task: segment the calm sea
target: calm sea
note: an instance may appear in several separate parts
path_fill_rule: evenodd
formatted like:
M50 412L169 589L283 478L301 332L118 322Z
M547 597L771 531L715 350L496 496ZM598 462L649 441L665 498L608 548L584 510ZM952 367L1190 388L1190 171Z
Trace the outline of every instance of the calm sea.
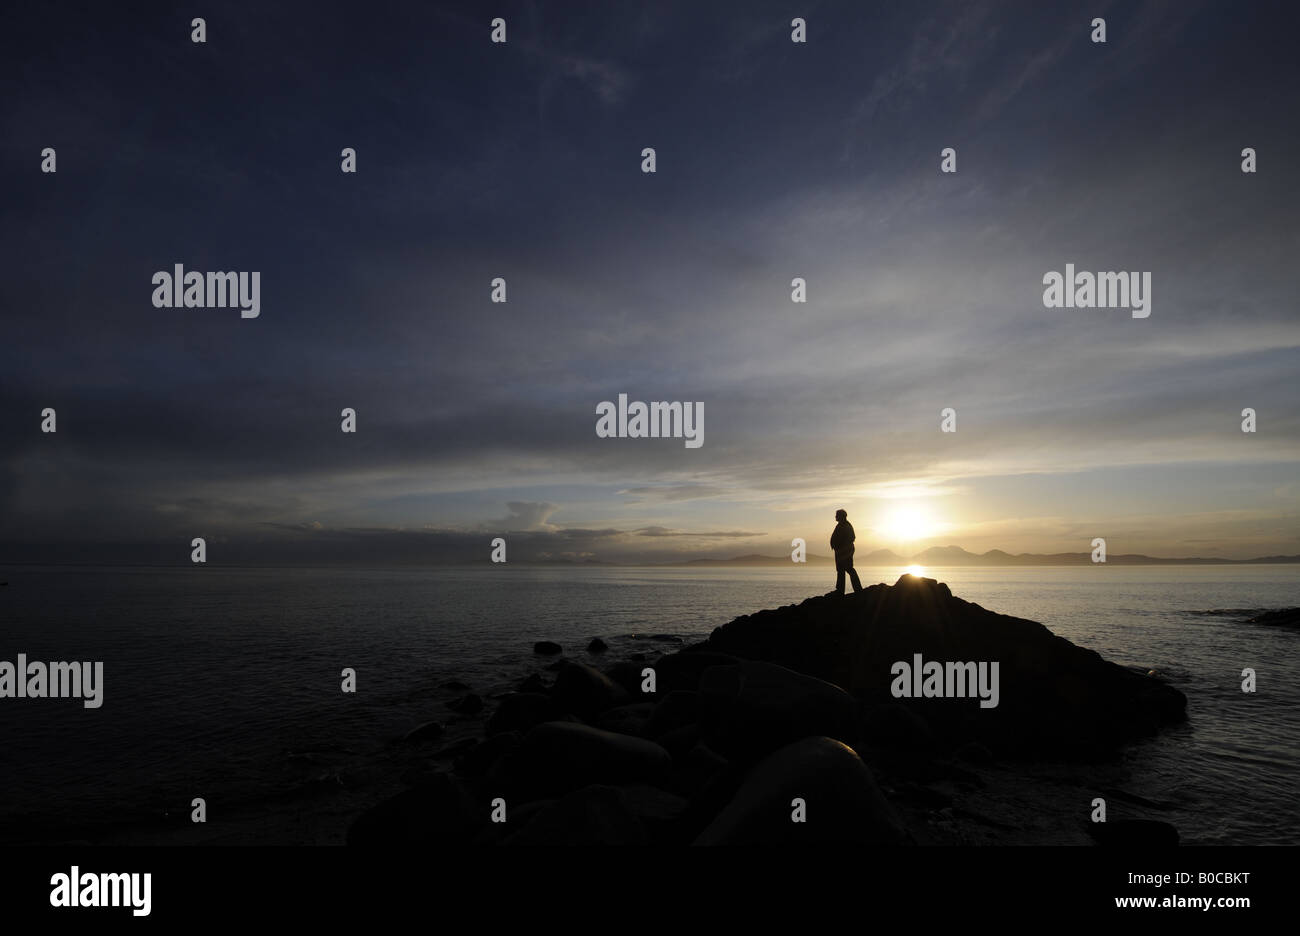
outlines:
M483 696L507 690L542 663L530 652L534 640L553 639L580 660L591 637L600 636L612 647L605 659L672 648L647 636L668 633L693 641L738 615L800 601L830 589L834 575L816 567L722 569L491 567L444 569L211 568L6 567L0 573L0 659L99 660L105 664L104 705L91 711L75 701L0 700L0 829L24 820L59 829L85 824L142 822L187 815L192 796L205 797L213 825L224 815L293 815L302 840L336 840L355 804L379 793L411 756L393 741L427 719L448 721L454 739L458 720L443 704L458 694L444 683L461 680ZM1233 613L1300 605L1300 566L1116 567L1080 568L929 568L923 573L948 583L954 594L992 610L1041 621L1056 633L1121 664L1160 671L1189 698L1189 723L1127 749L1123 762L1124 790L1169 806L1186 843L1300 843L1300 655L1300 633L1240 623ZM902 568L860 569L865 584L896 580ZM357 693L339 691L344 666L357 672ZM1245 666L1258 672L1258 693L1240 691ZM313 822L330 826L330 835L312 836Z

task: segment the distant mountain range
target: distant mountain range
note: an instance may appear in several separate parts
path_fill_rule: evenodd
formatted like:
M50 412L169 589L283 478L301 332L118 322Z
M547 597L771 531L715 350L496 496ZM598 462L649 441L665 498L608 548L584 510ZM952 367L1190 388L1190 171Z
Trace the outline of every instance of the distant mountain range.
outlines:
M1051 566L1092 564L1091 552L1044 554L1024 553L1013 555L996 548L979 555L956 546L930 547L908 559L886 549L857 553L854 558L855 566L887 566L910 565L935 566ZM1241 560L1218 558L1161 558L1138 554L1107 555L1106 565L1195 565L1300 563L1300 555L1263 557ZM699 559L667 563L676 566L776 566L793 564L789 555L775 557L752 554L726 559ZM809 554L806 561L811 564L831 564L833 557Z

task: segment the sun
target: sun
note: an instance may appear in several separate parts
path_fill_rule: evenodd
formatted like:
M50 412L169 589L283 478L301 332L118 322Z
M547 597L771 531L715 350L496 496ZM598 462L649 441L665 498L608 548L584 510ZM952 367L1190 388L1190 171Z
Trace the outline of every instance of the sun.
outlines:
M926 507L918 505L901 505L893 508L883 517L877 528L881 536L887 539L902 542L908 542L924 539L934 535L939 531L940 526Z
M926 570L924 566L915 564L905 567L905 573L916 577L924 577Z

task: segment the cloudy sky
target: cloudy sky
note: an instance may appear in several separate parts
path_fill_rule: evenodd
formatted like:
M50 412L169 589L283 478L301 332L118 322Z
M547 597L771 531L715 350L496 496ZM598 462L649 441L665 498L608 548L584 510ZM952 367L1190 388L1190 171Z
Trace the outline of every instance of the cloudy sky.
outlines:
M193 535L225 544L226 557L484 560L491 536L514 534L512 558L579 557L627 561L785 552L796 535L824 554L835 508L847 508L862 548L1081 551L1103 535L1111 552L1238 557L1300 553L1300 321L1295 284L1300 226L1296 17L1292 3L760 3L228 4L209 0L198 10L33 4L7 13L0 84L3 298L0 352L0 537L4 556L114 560L138 550L187 553ZM179 262L188 270L261 272L261 316L245 321L236 309L154 309L152 275ZM1081 270L1151 272L1151 311L1044 308L1042 276L1069 262ZM597 438L596 405L622 393L631 399L704 402L704 441ZM507 44L489 42L491 17L507 19ZM191 16L207 18L207 43L190 42ZM807 44L790 42L792 16L807 19ZM1092 17L1106 17L1107 43L1090 42ZM791 303L792 278L807 279L808 303ZM357 150L357 174L339 171L343 147ZM357 434L339 431L343 407L357 410ZM490 282L505 277L509 302L492 304ZM40 173L42 148L57 150L57 173ZM940 173L942 148L957 150L957 173ZM1240 172L1245 146L1257 149L1259 172ZM1258 432L1241 432L1242 408L1257 410ZM43 408L57 410L57 433L41 433ZM657 172L641 172L642 148L656 148ZM939 431L943 408L956 409L957 432Z

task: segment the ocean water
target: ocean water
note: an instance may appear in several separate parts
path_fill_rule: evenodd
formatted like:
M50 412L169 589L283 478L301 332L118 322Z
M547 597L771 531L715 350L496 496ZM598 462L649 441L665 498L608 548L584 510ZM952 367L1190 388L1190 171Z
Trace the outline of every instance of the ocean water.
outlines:
M749 568L491 567L419 569L210 568L0 567L0 659L104 661L103 706L92 711L75 700L0 700L0 842L17 826L48 828L54 840L84 826L147 823L187 816L192 797L204 796L214 825L222 814L274 818L291 812L306 841L314 822L336 829L367 795L376 796L412 756L393 741L430 718L450 723L448 738L477 731L477 722L451 714L443 704L460 692L443 684L459 679L484 697L503 692L546 662L531 653L534 640L556 640L575 658L597 661L584 648L597 635L611 645L605 660L674 648L662 634L695 641L738 615L796 602L831 589L834 574L821 567ZM1029 618L1119 664L1157 670L1189 697L1189 722L1127 748L1121 765L1125 791L1167 805L1187 844L1300 844L1300 632L1243 624L1240 615L1300 604L1300 566L1282 566L929 568L922 573L948 583L955 595L998 612ZM863 583L895 582L902 568L862 568ZM357 693L341 692L342 668L356 669ZM1241 692L1241 672L1256 669L1258 692Z

